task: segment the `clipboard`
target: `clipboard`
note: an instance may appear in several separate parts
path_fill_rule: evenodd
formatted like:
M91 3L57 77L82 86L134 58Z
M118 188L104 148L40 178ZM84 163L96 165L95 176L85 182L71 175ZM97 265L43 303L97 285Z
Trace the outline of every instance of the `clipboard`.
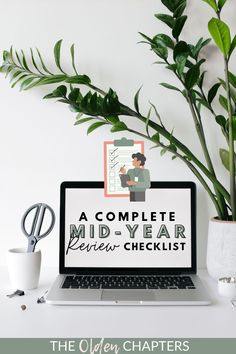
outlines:
M136 141L129 139L123 138L119 140L109 141L104 141L104 191L105 197L129 197L129 189L122 187L121 183L120 172L121 167L125 165L125 169L128 171L130 168L134 168L132 164L132 154L139 152L144 153L144 141Z

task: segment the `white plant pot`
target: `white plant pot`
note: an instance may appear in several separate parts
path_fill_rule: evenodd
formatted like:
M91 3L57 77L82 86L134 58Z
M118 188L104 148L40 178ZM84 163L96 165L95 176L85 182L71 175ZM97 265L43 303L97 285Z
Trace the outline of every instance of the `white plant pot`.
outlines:
M19 248L9 249L7 256L9 275L12 288L13 289L27 290L37 288L38 286L40 272L41 262L41 251L39 250L35 252L29 252L25 249Z
M207 256L207 267L209 275L216 280L222 277L227 277L236 276L236 222L227 221L223 221L212 218L209 223L208 237Z

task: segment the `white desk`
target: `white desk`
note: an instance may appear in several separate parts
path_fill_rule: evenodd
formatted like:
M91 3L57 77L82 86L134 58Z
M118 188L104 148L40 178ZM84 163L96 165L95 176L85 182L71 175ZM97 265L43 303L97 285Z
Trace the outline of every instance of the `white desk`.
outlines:
M42 270L40 283L38 289L26 292L26 296L10 298L5 295L11 292L6 268L1 268L0 273L1 284L0 297L0 337L94 337L232 337L236 338L236 308L232 308L230 303L227 299L221 298L217 295L217 284L207 274L206 270L200 270L199 274L213 299L214 303L210 306L168 307L129 307L111 306L107 307L91 306L54 306L36 303L37 298L47 290L57 274L57 268L46 268ZM20 309L21 304L25 304L27 308L24 312Z

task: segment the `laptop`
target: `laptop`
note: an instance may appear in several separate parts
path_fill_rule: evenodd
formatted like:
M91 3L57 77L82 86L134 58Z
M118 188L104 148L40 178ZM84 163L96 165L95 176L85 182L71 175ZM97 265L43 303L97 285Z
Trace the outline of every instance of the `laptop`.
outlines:
M211 301L205 289L196 273L196 188L194 182L151 182L151 188L146 191L145 202L132 202L126 197L106 197L104 193L104 182L62 182L60 192L60 237L59 274L47 295L46 303L56 305L203 305L208 305Z

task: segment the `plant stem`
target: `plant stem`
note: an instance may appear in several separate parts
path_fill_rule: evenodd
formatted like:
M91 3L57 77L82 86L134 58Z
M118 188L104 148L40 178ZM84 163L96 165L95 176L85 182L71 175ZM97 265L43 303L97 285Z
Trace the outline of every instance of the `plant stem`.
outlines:
M218 215L222 214L218 204L215 196L212 192L210 188L207 183L199 172L192 163L185 158L180 154L178 152L174 152L171 148L161 143L158 143L157 146L161 146L162 147L183 161L190 169L200 182L201 183L208 194L214 205L216 209ZM157 143L149 136L141 133L132 129L128 129L129 132L133 133L151 141L155 144Z
M211 159L208 148L206 142L204 131L202 124L200 112L198 110L196 106L192 100L191 95L189 91L187 91L187 99L194 122L195 126L200 142L204 155L207 165L209 170L216 179L217 179ZM227 220L228 218L228 212L226 204L224 198L213 182L213 184L219 206L220 213L218 213L219 218L222 219ZM182 84L185 89L187 90L184 82L180 75L175 71L175 75ZM169 63L167 59L166 58L166 62L169 66ZM205 98L205 96L202 89L201 90Z
M225 71L225 79L226 83L227 99L228 104L229 122L229 156L230 178L230 196L232 212L232 220L236 222L236 194L235 173L235 159L234 146L233 125L233 118L231 102L231 97L229 79L229 72L228 61L227 57L224 57Z
M206 142L204 131L202 124L200 112L198 110L194 102L193 103L190 96L188 96L188 101L190 108L195 124L196 129L199 139L204 155L209 171L211 172L214 177L216 177L215 171L212 163L208 148ZM213 184L219 206L220 212L221 210L220 215L218 215L220 219L227 220L228 218L228 212L226 204L224 199L222 195L215 186L214 184Z
M170 133L162 127L156 123L151 120L149 120L149 124L151 128L152 128L169 141L172 141L175 146L191 160L195 163L198 167L211 181L224 197L229 204L230 202L230 196L226 189L224 187L201 162L197 158L188 148ZM146 118L136 112L132 110L128 107L126 106L122 106L126 108L129 115L136 117L144 123L146 123Z

